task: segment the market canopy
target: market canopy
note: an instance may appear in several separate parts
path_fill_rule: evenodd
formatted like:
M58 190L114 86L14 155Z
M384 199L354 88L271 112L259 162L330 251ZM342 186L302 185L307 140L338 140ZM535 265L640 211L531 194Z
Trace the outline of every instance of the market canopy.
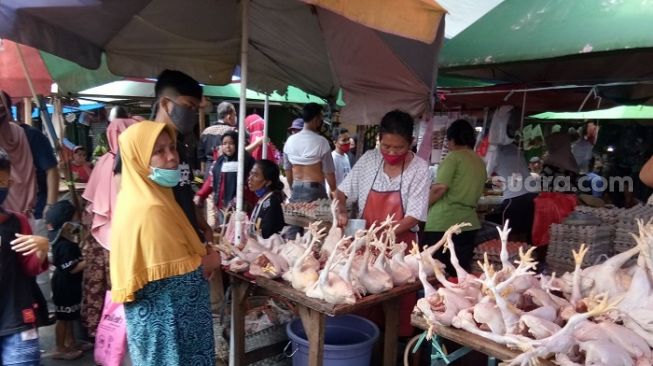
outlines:
M638 106L619 106L607 109L579 112L561 112L563 113L547 112L530 116L529 118L549 120L596 120L617 119L621 120L630 119L653 119L653 107L640 105Z
M259 91L270 92L294 85L312 94L334 101L342 87L346 105L341 118L360 124L376 123L384 113L393 108L401 108L417 116L428 109L436 75L437 54L442 40L444 9L434 1L414 0L398 2L391 0L340 1L336 0L250 0L248 20L249 27L248 44L248 86ZM165 68L183 70L205 84L222 85L229 83L235 68L240 62L241 0L198 0L183 3L173 0L102 1L98 0L39 0L35 1L5 0L0 3L0 36L28 45L75 62L85 67L94 69L99 67L105 53L108 69L113 74L128 77L155 77Z
M154 84L154 80L137 81L129 80L121 80L80 91L74 96L82 97L86 97L102 101L108 101L132 98L155 98ZM274 91L269 97L269 102L306 104L312 102L320 104L326 104L325 100L307 93L293 86L289 86L284 96ZM240 85L237 81L223 86L203 85L204 96L217 98L238 99L240 96ZM257 100L262 101L266 99L264 94L248 89L246 98L249 100Z
M651 79L651 67L647 60L653 59L653 1L544 0L506 0L444 45L440 59L440 70L443 74L514 83L589 84Z
M51 91L51 86L54 81L59 85L59 91L63 93L74 92L113 81L121 78L110 73L104 60L99 68L95 70L90 70L82 67L75 63L21 44L20 48L37 95L49 95ZM32 96L21 62L17 44L7 39L0 39L0 88L8 92L14 99Z

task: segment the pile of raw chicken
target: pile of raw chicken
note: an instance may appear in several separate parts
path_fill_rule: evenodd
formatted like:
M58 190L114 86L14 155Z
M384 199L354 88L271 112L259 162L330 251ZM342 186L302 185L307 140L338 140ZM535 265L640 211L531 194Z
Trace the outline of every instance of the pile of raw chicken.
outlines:
M244 272L272 279L281 278L289 282L293 288L303 292L309 297L323 300L332 304L353 304L360 298L368 294L378 294L400 285L415 282L419 272L418 255L415 244L412 254L405 255L407 243L396 243L392 217L388 217L384 222L374 224L367 230L358 230L353 237L343 237L343 230L337 226L336 214L337 200L330 205L333 218L331 229L320 228L321 222L311 223L303 236L298 235L295 240L285 241L281 235L273 235L266 239L256 235L247 235L248 230L243 230L241 244L233 246L234 239L233 226L230 222L223 234L224 239L218 247L223 254L223 264L234 272Z
M564 366L578 365L635 366L653 365L651 350L653 343L653 222L640 222L636 247L612 257L601 264L581 269L581 264L588 248L583 244L578 251L571 251L576 264L574 273L566 273L561 277L534 274L537 264L531 256L533 248L527 251L520 250L520 259L512 263L508 259L506 245L510 230L507 225L498 229L502 243L501 268L495 268L486 260L480 264L483 274L479 277L469 274L459 265L451 237L467 224L456 225L447 231L445 243L437 243L450 251L451 261L457 272L458 282L453 284L442 277L440 265L430 255L433 246L419 254L419 274L426 296L418 301L415 311L426 319L428 323L456 327L520 351L519 356L509 361L510 365L537 365L543 358ZM425 280L431 269L437 276L442 286L436 289ZM625 266L632 257L636 259L636 265Z

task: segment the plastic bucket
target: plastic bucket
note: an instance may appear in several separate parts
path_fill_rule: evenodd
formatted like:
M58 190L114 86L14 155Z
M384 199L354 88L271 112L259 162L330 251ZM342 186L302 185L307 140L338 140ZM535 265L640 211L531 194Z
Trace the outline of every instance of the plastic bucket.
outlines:
M379 335L379 329L374 323L361 317L353 315L345 315L326 318L325 341L323 357L323 366L362 366L370 364L371 356L374 345ZM296 319L288 323L286 330L292 345L292 356L293 366L304 366L309 364L308 356L309 350L309 343L300 319Z

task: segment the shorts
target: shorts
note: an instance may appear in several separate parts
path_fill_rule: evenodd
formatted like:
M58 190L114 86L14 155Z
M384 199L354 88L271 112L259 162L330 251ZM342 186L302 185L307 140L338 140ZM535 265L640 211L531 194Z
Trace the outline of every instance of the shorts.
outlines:
M4 336L0 336L0 365L13 366L40 366L40 351L38 333L36 328Z

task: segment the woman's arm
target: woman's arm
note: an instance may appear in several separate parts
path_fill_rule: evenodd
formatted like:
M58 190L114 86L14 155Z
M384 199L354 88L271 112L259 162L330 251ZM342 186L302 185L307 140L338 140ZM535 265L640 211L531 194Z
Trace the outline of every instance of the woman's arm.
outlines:
M82 260L72 269L70 271L71 274L75 274L80 272L84 270L86 266L86 261L84 260Z
M412 228L419 223L419 220L411 216L405 216L403 219L398 222L398 226L395 230L395 235L399 235L410 230Z
M646 185L650 187L653 187L653 155L644 165L641 169L640 172L639 177L642 182Z
M429 195L429 207L431 206L441 199L447 191L448 190L448 186L440 183L432 185L431 184Z
M206 178L202 186L198 191L195 196L200 198L198 199L205 200L212 193L213 187L213 176L214 175L210 174ZM196 205L199 203L195 201Z
M343 192L336 188L335 195L338 202L337 210L338 216L338 226L343 227L347 226L348 219L346 205L347 197Z

